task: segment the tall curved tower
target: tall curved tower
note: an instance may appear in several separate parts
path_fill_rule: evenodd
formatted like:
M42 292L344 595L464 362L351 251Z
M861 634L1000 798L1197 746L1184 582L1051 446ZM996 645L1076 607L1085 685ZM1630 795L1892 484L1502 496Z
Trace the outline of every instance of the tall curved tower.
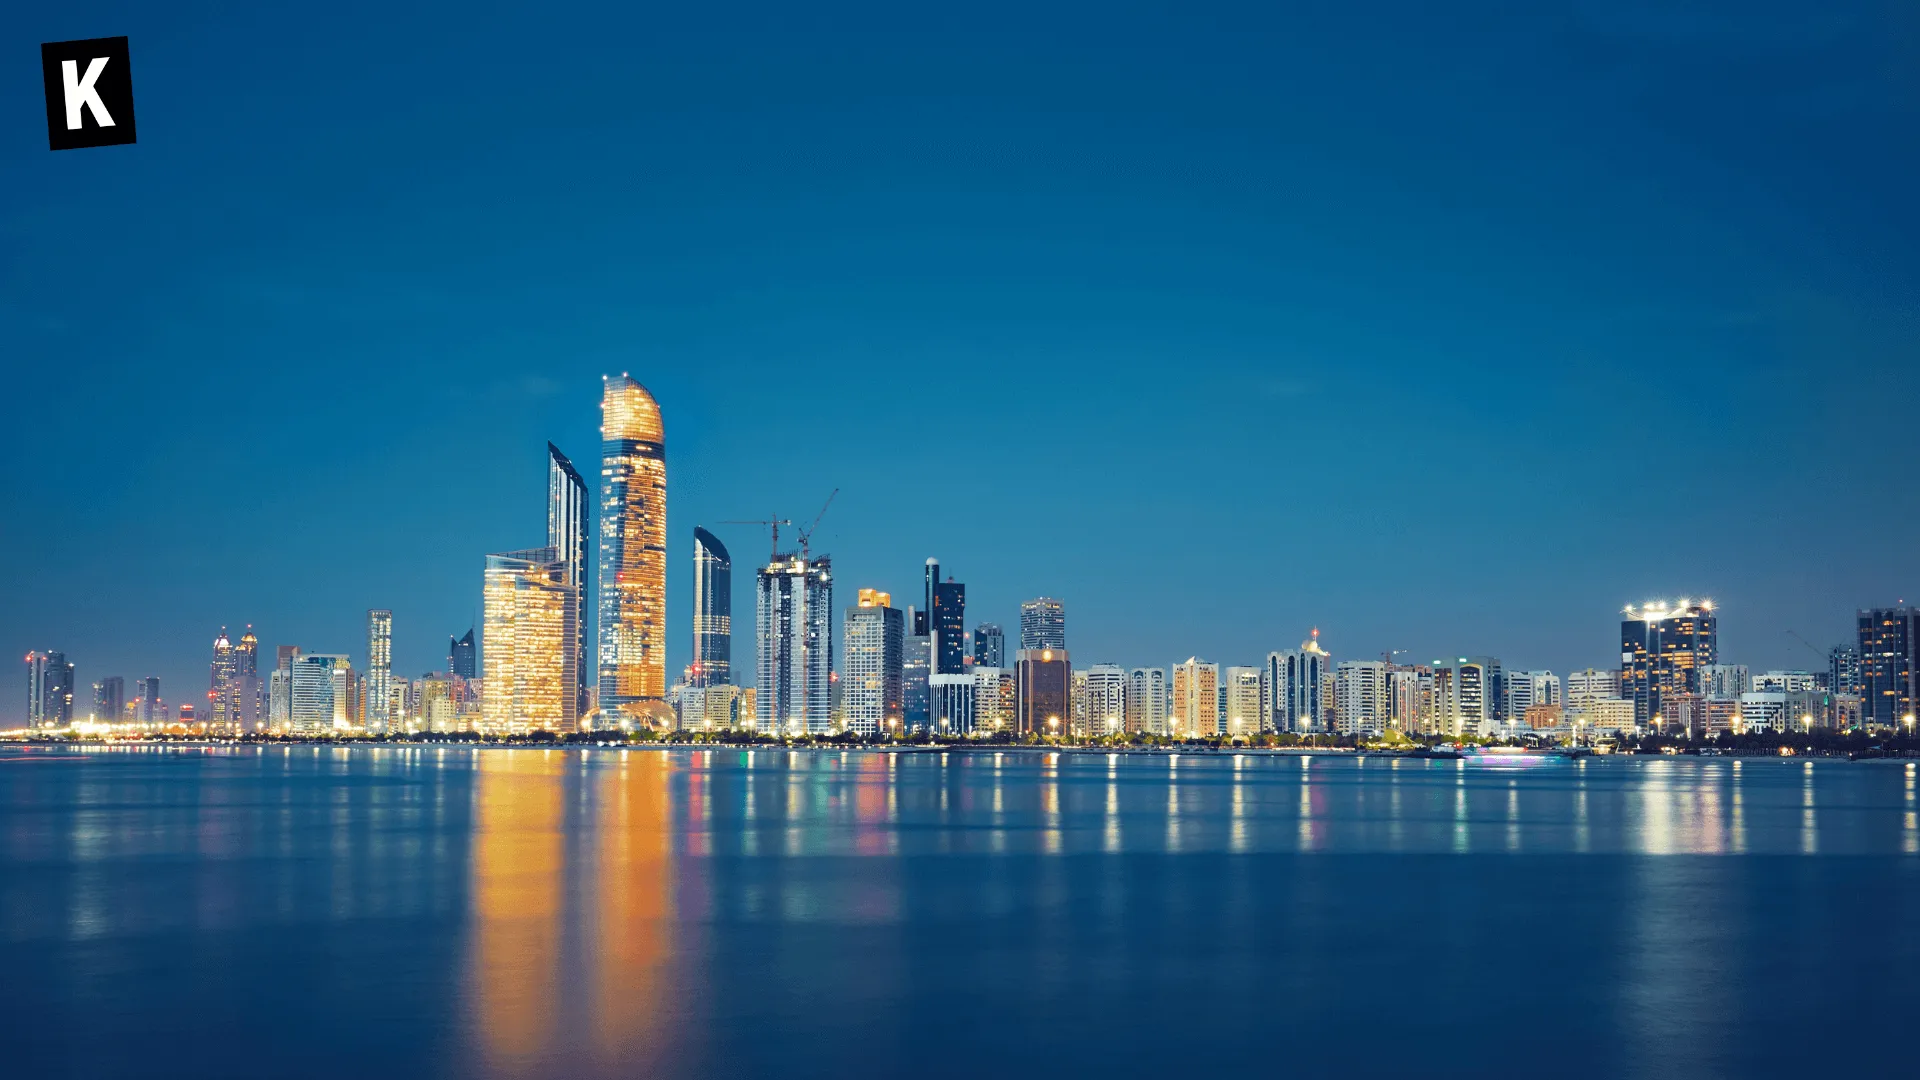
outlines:
M669 724L673 715L666 701L666 476L663 423L658 403L642 385L624 374L604 379L598 583L598 702L602 727Z
M705 528L695 527L693 643L689 685L700 688L729 685L732 680L730 660L731 567L730 555L723 543Z

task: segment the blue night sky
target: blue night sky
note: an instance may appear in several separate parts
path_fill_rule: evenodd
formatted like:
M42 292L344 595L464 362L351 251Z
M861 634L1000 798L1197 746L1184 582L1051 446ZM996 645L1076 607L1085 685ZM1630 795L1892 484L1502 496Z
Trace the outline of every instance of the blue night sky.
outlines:
M204 693L208 645L219 626L254 623L263 642L364 655L364 609L392 607L400 673L443 668L446 638L475 620L483 554L542 543L545 440L597 473L600 375L628 370L656 393L669 425L672 671L686 661L692 527L710 525L736 554L736 664L751 665L750 568L767 538L722 518L811 517L838 486L816 546L834 554L842 603L867 584L912 598L929 554L969 585L969 620L1014 623L1023 597L1063 597L1075 661L1252 663L1319 626L1335 657L1485 655L1556 672L1616 660L1618 607L1658 596L1712 595L1726 659L1763 667L1817 664L1787 628L1824 647L1849 635L1853 608L1914 597L1920 244L1920 10L1906 4L1599 1L1565 4L612 5L507 13L472 5L15 4L0 16L0 455L0 647L67 651L80 679L158 674L169 702ZM133 147L47 152L38 43L129 34L141 141Z

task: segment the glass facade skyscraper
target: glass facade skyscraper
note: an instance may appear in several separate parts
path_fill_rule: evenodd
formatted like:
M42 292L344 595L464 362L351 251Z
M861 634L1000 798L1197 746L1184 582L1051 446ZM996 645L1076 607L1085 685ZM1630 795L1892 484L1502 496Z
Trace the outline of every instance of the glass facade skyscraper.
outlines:
M1659 723L1664 699L1681 694L1703 695L1702 670L1718 661L1716 620L1710 602L1682 600L1670 607L1663 602L1650 603L1641 608L1626 606L1621 627L1621 697L1634 702L1635 723L1644 727Z
M391 695L392 681L391 671L392 653L392 611L384 609L371 609L367 612L368 626L368 659L365 712L367 729L376 733L385 733L393 724Z
M108 676L93 684L94 703L92 716L99 722L113 724L119 723L124 719L125 695L124 677L119 676Z
M1022 650L1043 649L1065 649L1063 603L1057 599L1042 597L1022 603L1019 646Z
M579 729L577 661L579 650L577 587L571 583L564 557L550 547L487 556L484 578L485 653L482 686L482 722L490 733L507 734L540 730L570 732Z
M1015 728L1020 733L1036 732L1045 735L1064 735L1070 733L1072 710L1072 676L1069 656L1065 649L1021 649L1016 655L1015 674Z
M795 554L778 555L757 574L757 616L758 670L756 702L756 728L762 732L827 734L831 728L833 653L831 560L827 555L810 560Z
M584 717L587 711L588 689L587 643L588 541L591 524L587 485L573 464L553 443L549 442L547 546L555 551L576 594L576 625L579 629L573 691L576 702L576 715Z
M858 605L845 611L842 686L842 708L847 728L864 736L874 736L885 730L895 730L903 719L903 677L904 621L902 611L891 606L889 594L870 589L860 589Z
M689 668L689 686L699 688L731 684L731 560L727 549L713 534L697 526L694 532L694 594L692 658Z
M973 637L974 648L973 653L976 667L995 668L1004 668L1005 648L1005 634L1001 626L993 623L983 623L976 627Z
M28 725L37 728L63 728L71 726L75 670L61 652L29 652L26 656L28 687Z
M1917 682L1916 647L1920 637L1920 610L1909 606L1857 610L1859 683L1861 696L1861 723L1865 726L1899 727L1903 734L1909 730L1908 718L1915 714L1920 692Z
M598 637L598 702L602 726L672 726L675 718L666 700L666 524L667 494L663 419L657 402L641 384L624 374L605 379L602 406L602 477L599 526Z
M448 669L450 675L464 679L475 679L478 675L478 669L474 629L470 628L462 638L450 638Z
M964 628L965 586L952 580L940 581L938 560L930 558L926 561L924 633L931 639L932 667L930 674L962 674L965 669L966 638Z

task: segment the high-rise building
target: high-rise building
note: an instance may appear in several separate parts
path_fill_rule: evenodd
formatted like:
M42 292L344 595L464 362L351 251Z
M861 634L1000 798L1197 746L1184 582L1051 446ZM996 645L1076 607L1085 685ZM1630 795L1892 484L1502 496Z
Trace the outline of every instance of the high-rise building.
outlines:
M757 575L757 728L763 732L824 734L830 731L833 660L831 560L827 555L810 559L797 553L778 554Z
M1336 729L1338 734L1349 736L1377 735L1389 725L1392 709L1392 685L1389 665L1385 660L1340 661L1335 667Z
M665 726L673 722L666 700L666 523L667 495L663 421L658 404L642 385L624 374L606 379L603 395L598 621L599 649L598 705L604 726ZM825 709L826 683L822 680L820 708Z
M71 726L74 683L74 667L61 652L29 652L26 656L28 689L28 726L34 728L65 728Z
M1621 672L1590 668L1568 674L1565 683L1565 702L1571 708L1581 708L1598 699L1612 699L1621 697Z
M1020 734L1034 733L1049 735L1067 734L1070 730L1072 681L1070 657L1064 648L1019 649L1016 653L1015 680L1015 728Z
M1249 666L1231 666L1224 669L1221 677L1224 706L1221 717L1221 728L1225 734L1235 737L1247 737L1258 735L1262 729L1261 668Z
M906 730L916 732L929 730L930 704L929 679L933 672L933 644L931 635L925 632L928 626L925 612L910 605L907 610L906 624L910 627L919 626L920 632L909 634L905 639L903 659L903 725Z
M870 738L884 731L896 731L904 718L903 688L904 624L901 610L892 607L890 594L872 589L860 589L857 606L846 609L844 620L844 666L842 678L842 713L847 729Z
M1265 730L1283 733L1310 733L1324 730L1326 714L1331 703L1327 698L1326 683L1334 674L1330 654L1319 644L1317 627L1296 650L1269 653L1262 670L1262 698Z
M951 574L945 582L939 580L939 562L931 557L926 561L924 631L930 639L933 658L933 674L962 674L965 669L965 654L967 641L964 629L965 586L952 580Z
M95 720L102 723L115 724L121 721L125 705L125 695L124 680L122 676L108 676L93 684L94 703L92 715Z
M547 547L487 555L483 581L484 641L481 716L484 730L504 735L538 731L572 732L580 728L578 708L578 595L562 552Z
M1085 670L1088 726L1090 733L1097 736L1117 734L1125 731L1127 674L1124 668L1111 664L1095 664Z
M1127 681L1124 728L1127 733L1162 735L1168 734L1169 701L1166 669L1157 668L1136 668L1129 671Z
M975 687L974 697L976 730L987 731L1012 730L1016 722L1016 679L1013 670L981 667L977 663L972 670Z
M726 547L709 531L697 526L694 532L694 596L692 657L689 669L689 684L701 688L731 684L731 559Z
M936 734L949 735L969 735L975 731L977 719L975 681L971 673L944 674L936 673L929 676L929 710L930 730Z
M1717 663L1703 666L1700 676L1703 696L1712 699L1728 700L1737 699L1739 695L1754 689L1749 667L1744 665Z
M459 638L450 638L448 669L449 674L458 678L471 680L478 677L479 671L474 629L470 627L464 636ZM281 646L282 650L295 647Z
M1407 734L1431 734L1436 732L1434 695L1435 679L1433 668L1425 664L1393 665L1390 674L1390 725Z
M1653 725L1662 716L1661 697L1667 694L1701 694L1700 670L1717 662L1717 629L1711 601L1682 600L1670 607L1664 602L1652 602L1638 609L1628 604L1621 626L1621 696L1635 703L1636 724Z
M576 593L575 625L579 628L573 692L576 717L586 718L589 685L588 646L586 637L588 597L592 584L589 575L589 543L592 521L587 484L569 458L549 441L547 546L556 552Z
M347 729L350 725L353 674L349 657L337 654L301 653L290 663L290 729L297 734L318 734Z
M1021 609L1020 650L1051 649L1065 649L1064 610L1062 602L1053 598L1043 597L1023 602Z
M1502 693L1504 705L1499 714L1502 723L1507 729L1526 729L1528 710L1536 706L1561 705L1561 679L1550 671L1506 671L1502 677Z
M978 625L973 633L973 656L976 667L995 668L1004 668L1005 650L1005 635L1001 626L994 623L983 623Z
M1856 645L1835 645L1829 652L1829 688L1836 694L1860 695L1862 674L1860 647Z
M1453 662L1435 661L1435 698L1438 726L1442 733L1455 736L1491 734L1497 722L1492 705L1491 670L1485 659L1462 657Z
M1173 667L1172 675L1171 716L1172 734L1182 737L1212 737L1219 732L1219 665L1191 659Z
M226 628L222 627L213 642L208 697L209 709L207 719L211 731L224 734L234 732L233 708L234 682L237 671L235 652Z
M1915 682L1920 676L1920 664L1916 664L1916 650L1920 645L1920 608L1902 607L1859 609L1856 614L1860 671L1861 723L1867 727L1899 727L1904 731L1912 728L1920 691Z
M395 718L392 714L392 677L391 673L392 651L392 611L385 609L371 609L367 612L368 626L368 652L366 708L366 725L369 731L382 734L395 729Z

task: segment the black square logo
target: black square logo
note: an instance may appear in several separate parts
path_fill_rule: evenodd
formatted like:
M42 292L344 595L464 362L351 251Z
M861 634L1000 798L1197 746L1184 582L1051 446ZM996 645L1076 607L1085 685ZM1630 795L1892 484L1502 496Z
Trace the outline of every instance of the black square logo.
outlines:
M50 149L57 150L135 143L136 139L128 41L125 36L42 44L42 54Z

